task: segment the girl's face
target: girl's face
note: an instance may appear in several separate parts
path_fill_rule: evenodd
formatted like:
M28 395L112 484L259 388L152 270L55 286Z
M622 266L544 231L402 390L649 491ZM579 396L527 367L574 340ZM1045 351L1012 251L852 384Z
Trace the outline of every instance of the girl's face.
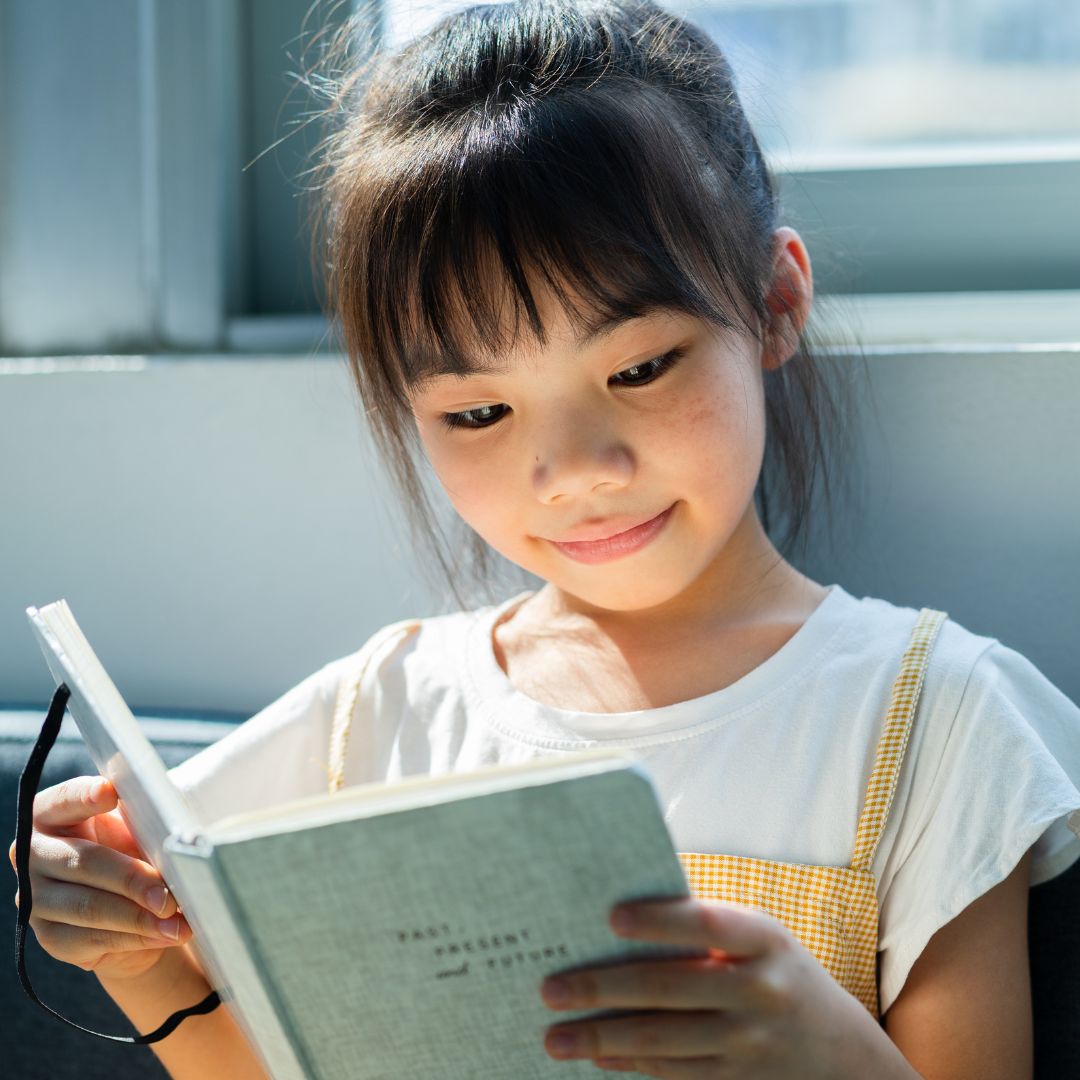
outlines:
M541 293L538 301L549 344L521 343L500 360L505 370L437 378L412 397L413 410L427 457L457 512L493 549L589 608L630 612L665 605L698 607L715 588L729 590L745 584L747 573L762 574L761 557L774 552L758 522L753 496L766 445L761 345L733 330L718 330L698 318L666 310L620 324L593 342L580 342L558 305ZM667 513L646 544L613 558L595 548L560 548L557 542L606 537Z

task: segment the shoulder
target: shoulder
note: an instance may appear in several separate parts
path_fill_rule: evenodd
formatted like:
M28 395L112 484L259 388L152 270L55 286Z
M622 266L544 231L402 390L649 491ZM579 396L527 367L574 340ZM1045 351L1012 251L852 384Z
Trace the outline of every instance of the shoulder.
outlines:
M913 642L913 633L923 610L940 611L946 616L935 635L926 663L924 677L920 687L920 715L922 722L947 727L956 715L972 676L978 678L985 656L1001 646L995 638L972 632L941 608L930 604L919 607L897 604L882 598L867 596L858 598L845 594L838 608L846 632L838 636L836 647L830 651L830 667L846 667L852 680L858 680L876 702L875 709L884 709L901 667L902 658Z
M168 771L171 780L187 797L201 821L208 821L242 810L253 810L289 799L322 793L328 786L328 750L335 709L342 687L366 672L376 681L393 682L422 641L426 657L455 624L453 615L401 620L380 627L357 649L328 661L217 741Z
M316 673L317 683L323 694L332 702L343 685L357 681L369 672L376 673L401 666L405 656L415 651L426 625L425 645L432 635L432 618L413 617L395 621L380 628L370 635L359 649L330 661Z
M1030 850L1024 873L1031 886L1063 872L1080 854L1080 709L1026 657L992 637L975 634L951 618L943 624L928 661L922 697L914 721L902 776L876 863L879 878L881 974L880 987L883 1010L895 1000L911 968L934 934L1009 877Z
M945 614L927 655L915 725L923 730L911 734L928 738L927 748L941 748L942 741L957 734L956 727L977 722L989 706L996 706L998 712L1010 709L1036 718L1048 713L1055 725L1063 721L1073 734L1078 707L1030 660L995 637L970 630L945 609L929 604L924 607L904 606L876 597L849 598L843 611L846 634L841 636L832 660L849 666L853 677L868 677L880 693L879 704L884 705L900 670L903 654L913 643L913 633L922 610L940 611Z
M378 629L355 651L331 661L317 673L318 682L325 696L333 701L345 687L354 690L361 696L384 691L394 686L411 688L410 697L425 688L432 689L441 683L452 684L459 680L463 655L473 639L474 632L495 605L399 620Z
M971 631L949 612L928 603L925 608L941 611L946 616L935 638L926 666L926 690L939 693L944 689L950 696L971 700L994 694L1019 700L1031 696L1050 699L1056 707L1074 711L1076 705L1027 656L1004 644L996 637ZM898 668L901 655L911 642L912 633L923 608L901 605L881 598L865 596L858 598L848 595L842 611L849 632L843 640L843 651L861 656L868 662Z
M417 673L438 665L453 665L452 644L466 634L474 619L486 609L474 611L457 611L445 614L409 617L389 623L372 632L357 649L329 661L241 726L248 740L266 736L299 720L309 721L316 716L328 722L343 691L349 687L364 691L414 678Z
M329 781L329 747L336 709L359 706L388 723L403 716L407 705L424 707L458 680L461 665L457 656L472 627L490 608L394 620L370 634L357 649L328 661L225 736L169 771L170 778L188 797L201 820L207 821L241 810L252 810L291 798L300 798L326 791Z
M938 791L949 781L948 769L982 785L1005 784L1016 799L1027 787L1043 786L1045 795L1055 790L1059 799L1073 797L1069 789L1080 783L1080 708L1028 658L998 639L972 633L951 618L944 623L927 665L926 683L928 699L921 719L927 730L928 745L932 746ZM1036 883L1049 867L1043 864L1037 849L1033 869Z
M989 827L995 818L1002 829L1010 816L1014 826L1030 833L1029 844L1038 839L1032 865L1032 884L1057 876L1080 851L1069 832L1080 830L1080 815L1066 816L1080 786L1080 708L1029 659L994 637L972 632L950 616L941 625L927 660L901 781L905 804L892 807L900 827L891 859L893 866L964 820L968 829ZM899 644L906 647L920 611L865 597L860 649L883 664L882 699L900 670ZM1045 836L1036 831L1053 823Z
M327 664L302 679L225 736L168 771L171 780L184 793L201 821L209 822L234 812L260 809L275 802L317 793L319 777L315 762L319 740L328 738L337 688L348 658L344 657Z
M975 633L963 626L944 609L932 604L919 607L897 604L879 597L865 596L857 599L851 596L848 613L849 622L859 631L863 646L877 651L882 657L895 655L896 661L908 644L922 610L941 611L946 617L935 639L931 660L935 658L951 667L971 667L980 654L998 642L995 638Z

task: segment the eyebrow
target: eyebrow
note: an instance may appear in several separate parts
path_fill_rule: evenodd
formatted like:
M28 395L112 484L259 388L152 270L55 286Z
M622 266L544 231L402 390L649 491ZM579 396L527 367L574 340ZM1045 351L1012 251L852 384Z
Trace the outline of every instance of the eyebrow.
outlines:
M609 314L588 328L576 338L576 343L579 349L585 349L602 339L610 336L624 325L630 322L644 320L655 314L657 309L650 308L637 315Z
M503 362L475 359L467 370L461 370L444 359L429 367L411 383L414 389L421 390L440 377L452 375L464 378L474 375L504 375L508 373L508 365ZM577 349L583 350L612 335L623 326L631 322L644 320L655 314L660 308L650 308L637 315L610 314L593 323L575 338Z

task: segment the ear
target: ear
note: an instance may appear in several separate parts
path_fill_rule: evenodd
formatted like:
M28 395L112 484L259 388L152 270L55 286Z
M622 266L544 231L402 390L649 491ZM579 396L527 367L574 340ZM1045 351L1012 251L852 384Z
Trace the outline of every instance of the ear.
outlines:
M799 235L793 228L784 225L773 233L773 270L772 283L766 300L772 319L767 332L761 359L762 366L769 370L781 367L797 350L799 335L809 315L813 299L813 287L812 272L808 253Z

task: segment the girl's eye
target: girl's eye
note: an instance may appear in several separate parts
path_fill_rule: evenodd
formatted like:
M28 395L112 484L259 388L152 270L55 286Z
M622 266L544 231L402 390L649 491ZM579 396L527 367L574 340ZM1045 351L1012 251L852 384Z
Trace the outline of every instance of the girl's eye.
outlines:
M634 366L616 374L611 381L618 385L626 387L637 387L647 385L657 379L665 372L673 368L686 350L677 347L664 355ZM455 413L443 413L440 419L449 429L461 428L476 429L492 426L500 420L508 410L507 406L499 404L483 406Z
M482 406L477 408L455 413L444 413L441 417L442 422L449 428L470 428L474 429L491 426L505 414L496 410L506 410L506 405L495 405L493 406Z
M629 379L619 385L630 386L638 386L645 385L656 380L662 374L674 366L683 355L684 349L676 348L664 355L627 369L612 377L614 379Z

